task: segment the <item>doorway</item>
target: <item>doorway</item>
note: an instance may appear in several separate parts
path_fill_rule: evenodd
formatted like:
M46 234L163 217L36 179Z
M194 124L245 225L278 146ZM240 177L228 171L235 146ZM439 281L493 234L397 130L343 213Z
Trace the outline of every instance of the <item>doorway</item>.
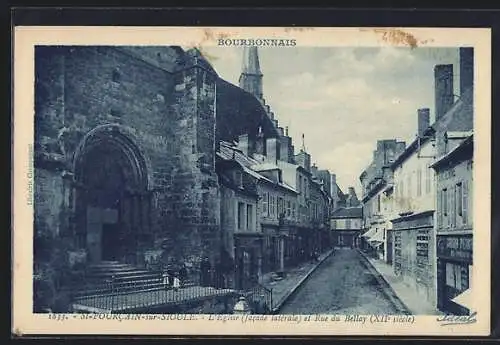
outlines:
M102 254L101 255L102 260L107 261L114 261L120 258L119 254L120 250L120 242L118 236L119 233L118 224L102 224L101 245Z
M128 261L128 257L137 258L138 241L147 242L149 238L143 239L144 235L149 235L151 226L151 195L148 191L147 171L145 162L139 149L117 126L106 125L95 129L84 138L76 154L75 163L75 176L78 186L76 191L75 214L78 243L89 251L90 261L96 263L103 260L108 261Z

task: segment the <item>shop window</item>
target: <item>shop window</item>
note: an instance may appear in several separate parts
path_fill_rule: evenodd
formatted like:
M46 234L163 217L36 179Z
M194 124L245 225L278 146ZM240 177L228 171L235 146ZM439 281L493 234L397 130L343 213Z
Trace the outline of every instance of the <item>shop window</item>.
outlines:
M351 219L346 219L345 224L346 222L346 229L350 229L351 227Z
M448 262L446 264L446 285L456 290L456 295L468 289L469 285L469 271L468 266L461 265Z

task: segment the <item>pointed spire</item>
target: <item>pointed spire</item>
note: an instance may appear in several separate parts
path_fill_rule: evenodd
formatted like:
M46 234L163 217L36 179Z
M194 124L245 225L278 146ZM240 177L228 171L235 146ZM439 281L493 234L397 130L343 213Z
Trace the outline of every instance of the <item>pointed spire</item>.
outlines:
M254 95L257 99L261 100L263 98L262 79L263 75L260 69L260 65L259 60L257 47L252 46L250 47L244 47L243 54L242 72L239 79L239 86L246 91Z
M256 46L251 46L249 47L244 47L243 53L243 57L242 74L247 74L258 75L262 76L259 60L258 51Z

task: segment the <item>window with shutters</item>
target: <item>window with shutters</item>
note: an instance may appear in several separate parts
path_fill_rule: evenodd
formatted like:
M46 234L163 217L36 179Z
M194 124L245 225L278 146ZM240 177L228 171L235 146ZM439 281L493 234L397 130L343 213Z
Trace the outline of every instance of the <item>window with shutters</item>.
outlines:
M417 171L417 196L421 196L422 194L422 171L420 166Z
M425 170L425 190L426 194L430 193L431 191L431 181L432 183L431 176L431 169L428 164Z
M264 192L262 196L262 210L263 216L268 216L269 212L269 204L268 202L269 198L269 194L268 192Z
M254 230L253 211L253 205L249 204L247 204L246 209L247 213L246 214L246 228L248 231L252 231Z
M457 215L457 216L462 217L463 213L463 199L462 182L460 182L456 184L456 203L457 211L456 209Z
M450 195L449 199L450 203L449 209L450 217L450 225L451 227L455 227L457 223L456 221L457 219L457 196L456 189L450 188L450 192L449 190Z
M444 188L441 193L441 201L442 213L444 217L447 217L448 213L448 199L447 190L448 189Z
M243 230L245 225L244 221L245 217L245 204L241 202L239 202L238 205L238 229Z
M462 221L464 225L468 225L469 223L468 215L469 205L469 199L468 194L469 196L469 189L468 191L469 186L468 181L464 181L462 187Z

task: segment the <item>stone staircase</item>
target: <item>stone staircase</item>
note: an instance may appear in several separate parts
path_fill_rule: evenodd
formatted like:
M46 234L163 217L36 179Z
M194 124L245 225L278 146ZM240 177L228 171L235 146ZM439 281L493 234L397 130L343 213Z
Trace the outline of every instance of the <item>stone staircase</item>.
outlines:
M77 287L78 295L93 295L111 293L120 293L146 291L158 289L163 287L163 278L161 272L154 272L139 268L132 265L115 261L104 261L88 266L84 285Z

